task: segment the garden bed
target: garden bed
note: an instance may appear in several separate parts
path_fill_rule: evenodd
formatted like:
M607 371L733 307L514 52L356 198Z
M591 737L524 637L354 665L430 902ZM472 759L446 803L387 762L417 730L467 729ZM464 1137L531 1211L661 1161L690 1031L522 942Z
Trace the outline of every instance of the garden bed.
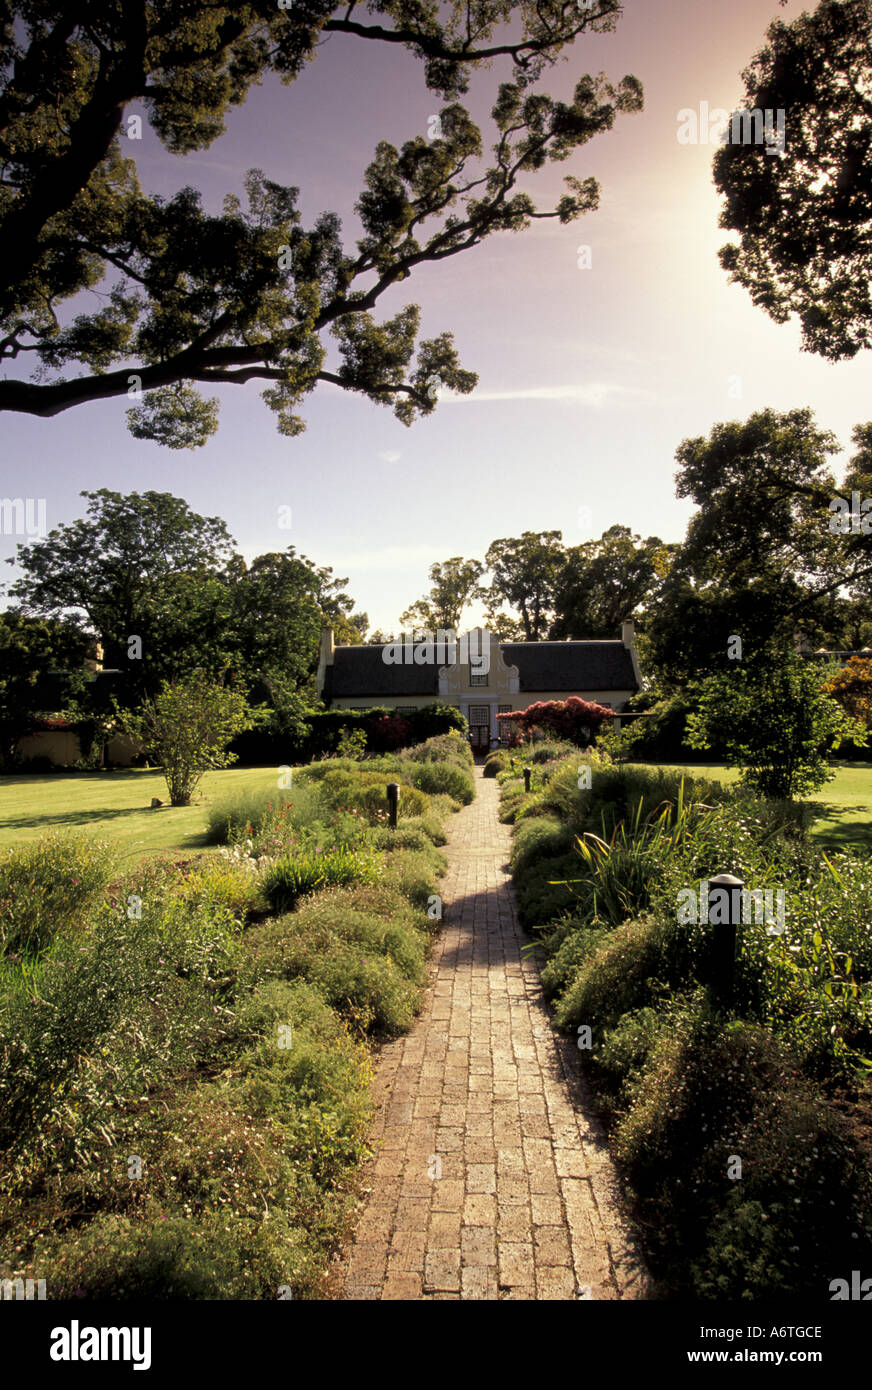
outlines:
M469 751L462 739L450 737L412 748L386 766L335 760L309 768L289 794L262 794L213 810L211 836L223 845L194 862L153 860L121 877L110 847L82 837L64 836L0 856L0 1149L6 1176L0 1196L0 1277L45 1278L48 1297L255 1299L326 1297L331 1263L355 1210L357 1169L368 1150L374 1044L408 1027L420 1004L430 941L439 921L437 885L445 863L434 841L444 840L443 821L472 788ZM384 825L373 777L401 782L401 804L409 812L395 831Z
M504 819L514 822L513 873L522 919L545 953L542 979L560 1027L579 1036L579 1057L609 1131L611 1148L631 1199L659 1296L686 1299L795 1297L830 1298L830 1282L872 1265L872 1187L868 1163L869 1061L872 1056L872 893L869 859L863 852L824 856L809 838L802 808L764 802L739 789L649 768L611 765L594 755L542 753L528 794L516 768L501 769ZM727 1006L720 997L711 926L679 920L680 895L720 872L734 873L750 888L784 892L785 931L771 921L744 921L733 997Z

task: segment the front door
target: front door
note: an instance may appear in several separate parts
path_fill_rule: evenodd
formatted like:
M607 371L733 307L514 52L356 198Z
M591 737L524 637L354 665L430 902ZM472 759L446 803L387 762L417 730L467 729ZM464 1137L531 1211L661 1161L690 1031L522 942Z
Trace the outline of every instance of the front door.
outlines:
M469 710L470 742L474 754L488 753L490 747L490 708L486 705L471 705Z

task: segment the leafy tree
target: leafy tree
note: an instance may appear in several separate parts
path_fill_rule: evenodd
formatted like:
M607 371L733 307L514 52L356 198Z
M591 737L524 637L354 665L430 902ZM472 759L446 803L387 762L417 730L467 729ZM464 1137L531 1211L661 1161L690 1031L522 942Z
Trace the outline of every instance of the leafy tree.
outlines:
M496 612L491 608L485 613L485 624L494 639L500 642L516 642L525 640L525 634L523 624L518 620L503 612Z
M400 615L400 623L410 625L415 631L450 631L459 632L464 609L483 593L479 582L485 567L477 560L465 560L460 556L432 564L429 569L431 588L428 594Z
M872 648L872 612L868 599L848 598L842 595L835 595L831 603L827 623L826 642L837 649L856 650Z
M257 680L266 688L271 705L277 702L290 711L289 692L305 690L310 701L315 698L314 679L317 669L322 626L331 626L339 643L360 645L367 615L355 613L352 599L343 591L348 579L334 577L331 567L318 567L290 546L282 553L274 552L256 557L249 567L239 566L232 588L235 670L250 683Z
M872 343L872 243L868 234L872 208L872 98L872 11L867 0L824 0L812 14L804 12L790 23L775 20L767 31L767 42L744 74L746 108L785 113L784 152L768 153L764 145L725 144L714 159L714 181L726 200L719 224L738 233L738 243L725 246L719 254L723 267L777 323L796 315L802 327L803 347L830 360L849 358Z
M175 653L180 661L192 659L194 651L179 653L180 616L184 611L188 643L193 642L200 666L209 662L209 641L220 644L226 613L220 575L232 552L232 540L223 521L216 517L204 518L193 512L183 500L162 492L120 494L105 488L80 494L88 500L87 517L54 528L47 536L19 549L17 562L25 573L9 590L27 612L55 617L84 613L91 628L103 641L106 665L128 670L132 689L156 688L162 665L161 654ZM142 657L129 657L131 636L141 638Z
M227 746L237 734L252 727L255 721L242 693L218 684L201 670L182 680L164 683L155 698L145 700L138 712L118 712L118 731L142 744L147 754L162 767L172 806L188 806L205 771L227 767L236 761L236 755L227 751Z
M678 551L647 622L648 647L656 668L672 686L721 670L732 637L739 636L746 659L777 637L785 646L798 630L818 635L831 613L831 600L843 586L862 575L868 563L852 537L838 536L830 527L836 483L826 460L838 448L834 435L817 427L810 409L779 413L769 409L752 414L746 421L717 424L706 438L686 439L678 448L677 496L691 498L698 506Z
M295 747L302 747L309 730L308 717L315 703L308 693L303 693L281 672L273 669L265 673L259 686L255 683L253 697L266 699L267 707L261 716L264 730L281 737Z
M305 680L317 663L322 617L317 597L320 579L305 557L297 557L292 546L283 553L270 553L258 557L238 575L233 591L234 616L239 647L239 670L248 673L279 672L295 686Z
M498 620L495 610L506 603L519 612L523 641L537 641L544 638L552 614L556 584L564 563L561 531L525 532L519 538L510 538L494 541L486 553L486 564L492 575L492 582L486 593L492 607L487 616L488 626L495 631Z
M302 557L304 563L309 565L317 579L315 591L323 626L332 626L336 642L348 645L360 645L364 642L368 624L368 614L355 610L353 598L345 592L344 586L349 582L347 577L341 578L334 576L331 566L317 566Z
M642 719L622 719L621 731L613 735L606 749L612 756L632 761L684 762L687 757L685 738L687 718L697 703L698 683L692 682L680 690L672 690L667 693L654 681L649 684L649 688L631 697L621 713L643 713L646 717ZM640 655L642 670L647 672L648 668ZM722 750L714 748L714 756L720 756Z
M261 380L282 434L295 435L304 427L296 408L320 380L392 406L404 424L433 410L440 385L466 394L477 379L459 364L450 332L417 343L419 310L409 303L380 323L372 315L380 300L419 266L456 256L501 230L519 231L541 217L568 223L598 204L598 182L570 176L555 208L541 212L519 184L612 127L617 113L641 110L641 85L631 76L613 86L602 76L581 76L568 103L535 89L543 74L581 33L611 31L620 9L618 1L478 0L441 6L388 0L357 4L143 0L91 0L87 6L8 0L0 12L0 359L33 361L33 377L0 380L0 408L49 417L87 401L146 393L128 412L132 432L175 448L202 445L216 427L215 385ZM426 86L444 102L435 139L418 134L399 149L379 141L356 206L363 232L353 249L344 246L336 213L325 212L304 226L295 189L249 171L245 201L228 194L220 214L207 214L194 187L164 199L141 190L125 123L130 102L144 103L157 138L175 155L205 149L223 132L226 113L268 72L292 82L333 33L402 48L422 61ZM495 141L490 162L482 158L483 136L460 101L475 70L500 59L510 66L492 111ZM102 305L59 316L83 291L99 287ZM341 361L335 371L325 367L328 334L335 339Z
M784 800L816 789L835 776L827 761L827 752L844 738L863 743L866 734L823 689L826 674L792 650L772 646L753 661L740 663L736 669L709 677L702 685L697 709L687 720L689 746L702 751L715 744L725 747L729 763L742 769L742 780L768 798Z
M294 689L313 686L322 625L334 626L340 641L359 643L367 622L330 567L317 566L291 548L255 558L249 567L236 551L223 520L198 516L183 500L166 493L120 494L105 489L83 494L89 501L87 517L54 529L47 537L20 548L18 562L25 574L10 589L28 612L54 617L70 613L83 614L103 643L105 665L123 670L126 704L156 692L162 682L201 668L216 677L229 668L260 698L270 698L270 691L290 681ZM129 645L132 637L140 638L141 648Z
M822 689L836 700L850 717L868 729L872 728L872 659L858 654L849 658L843 667L832 675Z
M0 615L0 763L14 764L17 741L33 729L38 716L72 708L85 692L85 673L84 662L87 640L81 630L72 623L38 619L10 609Z
M637 614L654 600L668 569L671 555L678 547L665 545L657 536L643 540L624 525L614 525L604 532L601 538L567 549L563 566L555 581L553 601L556 615L548 635L554 640L614 637L623 620Z
M851 600L860 601L867 623L869 619L869 600L872 596L872 516L861 510L872 495L872 423L867 422L853 427L851 438L856 449L850 458L845 478L837 492L845 505L850 505L851 511L838 518L844 530L839 532L845 586L849 591ZM853 494L859 494L859 515L856 508L857 497ZM852 613L848 605L848 617Z

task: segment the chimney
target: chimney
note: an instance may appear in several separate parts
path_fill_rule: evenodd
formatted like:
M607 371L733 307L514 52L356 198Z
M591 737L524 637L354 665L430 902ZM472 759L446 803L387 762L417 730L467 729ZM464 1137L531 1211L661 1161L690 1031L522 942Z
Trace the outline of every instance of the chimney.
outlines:
M621 642L627 650L632 664L633 673L636 684L637 690L643 690L645 686L639 666L634 637L634 623L632 619L627 619L622 622L621 629Z
M319 699L323 699L327 667L333 665L335 648L334 641L334 635L332 627L322 628L320 645L319 662L317 676L317 691Z
M90 643L87 649L84 664L91 676L95 676L103 670L103 647L99 639Z

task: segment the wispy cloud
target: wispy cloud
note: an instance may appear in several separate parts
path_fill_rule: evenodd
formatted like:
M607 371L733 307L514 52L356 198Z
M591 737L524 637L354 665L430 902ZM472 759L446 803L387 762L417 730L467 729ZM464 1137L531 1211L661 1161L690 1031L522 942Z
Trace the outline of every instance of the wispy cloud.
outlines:
M632 403L650 403L660 398L653 391L603 382L588 382L559 385L532 387L519 387L501 391L485 390L475 390L471 395L462 395L458 393L440 392L439 401L447 404L464 402L471 403L529 400L554 401L568 401L594 408L600 408L613 402Z
M610 382L593 381L589 382L542 386L526 386L500 390L476 389L469 395L454 392L442 387L437 392L437 404L485 403L526 400L535 401L567 401L591 408L600 408L610 403L647 404L662 401L662 395L651 390L624 386ZM349 397L349 393L331 383L319 383L319 389L334 394ZM397 462L401 454L394 451L379 452L378 458L390 463Z

